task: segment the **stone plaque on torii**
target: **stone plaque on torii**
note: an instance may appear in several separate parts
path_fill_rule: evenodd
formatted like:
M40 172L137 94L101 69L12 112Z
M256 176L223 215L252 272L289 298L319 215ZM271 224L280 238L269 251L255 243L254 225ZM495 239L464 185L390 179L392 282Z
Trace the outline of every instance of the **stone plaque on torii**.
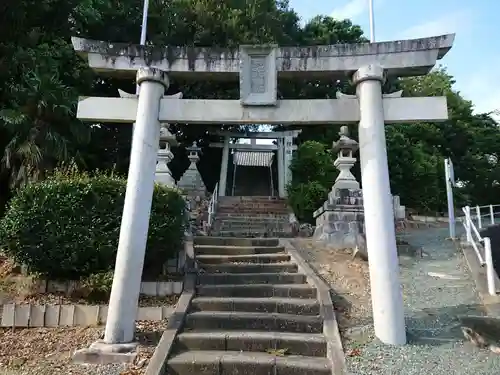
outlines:
M237 124L359 124L359 140L364 212L368 252L369 262L375 334L383 343L405 345L406 338L403 303L398 277L399 271L389 182L384 123L392 123L447 120L446 97L416 98L401 98L399 93L382 95L382 84L388 76L413 76L426 74L452 47L454 34L428 38L363 44L300 47L244 46L236 53L207 48L134 46L123 44L72 38L74 49L88 61L90 67L101 73L130 77L136 75L136 80L141 89L138 97L120 98L80 98L77 117L87 121L136 123L132 144L131 158L118 251L104 340L98 348L112 352L125 350L134 338L134 324L147 235L157 153L155 147L159 142L160 123ZM318 78L341 79L350 76L356 88L356 96L337 95L337 99L309 100L275 100L277 80ZM210 79L241 80L241 100L202 100L164 98L164 92L169 86L169 77L188 75L199 80Z

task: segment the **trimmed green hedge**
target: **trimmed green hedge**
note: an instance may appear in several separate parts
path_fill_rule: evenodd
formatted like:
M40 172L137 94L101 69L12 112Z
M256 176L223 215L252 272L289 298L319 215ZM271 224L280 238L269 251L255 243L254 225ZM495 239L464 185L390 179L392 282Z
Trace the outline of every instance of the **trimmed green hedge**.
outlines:
M114 268L126 187L126 179L103 175L91 176L72 173L71 177L61 174L39 183L33 183L20 190L12 200L6 214L0 222L0 245L4 252L20 264L25 264L29 271L51 279L72 280L83 278L93 274L110 271ZM156 185L153 197L143 278L153 278L161 274L164 263L175 255L182 246L186 221L184 200L177 190L161 187Z

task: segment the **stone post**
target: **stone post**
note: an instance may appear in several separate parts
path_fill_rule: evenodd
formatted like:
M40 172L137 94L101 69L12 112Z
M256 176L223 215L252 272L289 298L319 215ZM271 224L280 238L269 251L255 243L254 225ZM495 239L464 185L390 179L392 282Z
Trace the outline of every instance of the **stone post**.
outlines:
M278 147L277 156L277 161L278 183L278 193L280 198L286 197L285 196L286 192L285 191L285 169L284 171L285 164L284 143L283 138L278 138L277 143Z
M285 164L284 168L285 172L285 195L286 193L286 186L290 183L292 179L291 166L293 154L292 155L293 137L291 136L287 136L284 138L285 148Z
M360 148L360 159L362 179L366 237L369 261L371 292L375 333L378 338L386 344L401 345L406 344L406 336L402 292L399 280L400 274L396 243L392 200L390 188L384 122L384 111L382 97L382 83L385 78L383 68L378 65L372 64L361 68L353 75L353 81L356 86L360 109L359 138Z
M169 123L162 123L160 126L160 138L159 147L157 156L158 160L156 166L155 181L168 187L175 187L175 180L172 176L171 172L168 165L172 160L174 156L171 151L171 147L175 145L176 140L174 135L169 131Z
M158 118L160 105L160 101L169 85L168 75L158 69L152 68L140 68L137 73L136 80L141 87L138 103L137 116L132 145L129 170L114 276L109 304L104 340L104 344L124 344L133 342L141 280L145 253L155 176L155 170L160 131Z
M229 156L229 137L225 137L224 140L224 146L222 156L220 175L219 184L219 196L225 196L226 194L227 174L228 170Z

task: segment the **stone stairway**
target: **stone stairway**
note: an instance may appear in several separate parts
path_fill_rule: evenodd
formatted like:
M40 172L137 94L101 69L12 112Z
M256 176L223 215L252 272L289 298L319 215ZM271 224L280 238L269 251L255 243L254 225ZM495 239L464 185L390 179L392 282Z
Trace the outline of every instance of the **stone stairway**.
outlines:
M212 234L216 236L229 237L291 237L291 227L289 221L289 212L286 200L278 197L254 196L232 196L228 197L220 197L213 225Z
M300 272L298 265L279 243L279 239L259 239L199 237L194 240L194 251L198 269L196 291L186 315L184 325L175 340L166 365L167 375L205 374L209 375L252 374L293 375L318 375L335 374L331 360L327 357L327 340L323 333L323 319L320 315L320 303L317 297L317 290L312 284L308 284L306 275Z

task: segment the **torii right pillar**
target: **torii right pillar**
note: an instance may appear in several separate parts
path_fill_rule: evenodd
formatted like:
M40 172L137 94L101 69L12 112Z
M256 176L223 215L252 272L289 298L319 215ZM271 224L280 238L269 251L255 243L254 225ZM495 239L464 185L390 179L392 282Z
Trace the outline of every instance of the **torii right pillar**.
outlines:
M382 84L385 79L385 73L382 67L376 64L370 64L361 68L354 73L353 78L359 103L360 112L359 135L359 149L362 181L366 236L369 264L374 326L376 337L386 344L401 345L406 344L406 334L402 293L399 278L400 274L396 243L392 197L390 187L384 121L384 113L382 91Z

